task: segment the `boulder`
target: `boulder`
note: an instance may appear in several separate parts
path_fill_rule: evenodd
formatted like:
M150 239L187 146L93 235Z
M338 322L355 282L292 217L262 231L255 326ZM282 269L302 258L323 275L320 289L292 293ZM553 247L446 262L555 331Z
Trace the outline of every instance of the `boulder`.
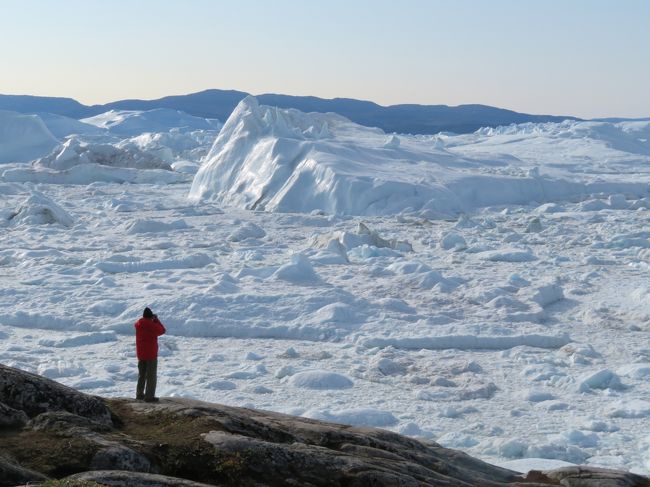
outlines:
M12 409L21 411L31 418L41 413L51 411L65 411L109 425L111 424L111 417L110 412L103 401L99 398L82 393L58 383L27 372L0 364L0 402Z

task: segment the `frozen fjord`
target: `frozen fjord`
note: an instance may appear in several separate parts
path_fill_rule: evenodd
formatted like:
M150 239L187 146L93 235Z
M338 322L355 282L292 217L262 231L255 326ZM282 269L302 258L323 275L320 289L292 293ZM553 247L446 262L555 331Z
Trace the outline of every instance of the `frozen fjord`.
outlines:
M352 124L341 117L272 109L246 100L226 123L211 150L197 129L152 133L67 138L67 156L45 158L32 165L6 164L0 184L2 236L0 240L0 360L101 395L132 395L136 370L131 326L146 303L158 310L170 332L161 339L160 393L275 410L347 423L374 425L429 438L495 462L530 456L650 471L648 380L650 376L648 254L648 123L567 123L508 127L462 136L392 136ZM197 166L205 154L198 176L168 168Z

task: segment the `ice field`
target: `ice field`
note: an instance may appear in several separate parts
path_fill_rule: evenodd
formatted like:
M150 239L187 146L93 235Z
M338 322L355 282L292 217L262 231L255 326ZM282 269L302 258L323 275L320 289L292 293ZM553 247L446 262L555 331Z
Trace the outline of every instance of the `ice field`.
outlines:
M247 97L224 124L169 110L111 112L81 121L45 114L27 116L0 110L0 362L44 375L91 394L133 397L137 375L133 324L148 305L158 314L169 332L160 339L158 394L271 410L343 423L381 427L456 448L488 461L521 470L558 461L621 468L649 474L650 466L650 122L569 122L488 128L466 135L417 136L390 134L357 125L335 114L309 114L263 106Z

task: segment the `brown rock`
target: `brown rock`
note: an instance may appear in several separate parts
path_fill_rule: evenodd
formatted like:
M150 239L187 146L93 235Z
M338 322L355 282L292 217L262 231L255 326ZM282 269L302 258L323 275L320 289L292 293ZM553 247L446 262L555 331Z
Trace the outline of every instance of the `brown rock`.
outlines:
M488 464L463 453L380 429L352 427L270 412L225 406L178 398L164 398L158 403L147 403L126 399L105 400L83 394L44 378L2 366L0 381L0 402L31 419L22 429L4 428L0 451L0 487L45 477L85 479L116 486L149 485L197 487L201 485L276 486L366 486L529 487L555 485L571 487L650 487L648 478L617 471L580 467L530 473L526 476Z

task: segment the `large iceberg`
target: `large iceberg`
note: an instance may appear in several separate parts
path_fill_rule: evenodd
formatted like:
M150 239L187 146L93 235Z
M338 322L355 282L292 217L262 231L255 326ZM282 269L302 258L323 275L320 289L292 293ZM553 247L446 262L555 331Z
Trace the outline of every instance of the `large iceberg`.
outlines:
M62 146L58 147L47 156L39 158L29 165L22 164L2 172L2 179L11 182L27 182L53 184L79 184L84 185L99 181L120 183L169 184L187 181L189 176L173 171L171 165L153 154L141 150L136 147L120 147L110 144L84 142L75 137L71 137Z
M27 115L15 112L0 110L0 163L21 162L27 162L47 154L54 148L59 145L59 141L52 134L43 122L41 118L36 115Z
M50 154L35 161L35 165L52 169L63 170L82 164L97 164L105 166L141 169L160 169L171 170L170 165L154 155L134 147L128 148L122 148L109 144L90 144L73 137L67 140L63 146Z
M183 131L177 128L174 128L167 132L149 132L123 140L116 144L118 148L131 149L143 151L155 156L171 164L179 160L192 161L199 161L205 157L209 150L219 130L207 130Z
M185 131L206 130L217 130L221 127L219 121L215 119L207 119L190 115L181 111L163 108L159 108L145 111L137 110L111 110L98 115L81 120L81 122L104 129L114 135L130 137L140 135L147 132L167 132L175 128Z
M72 135L82 135L95 137L105 135L107 131L99 127L68 117L51 113L41 112L37 114L46 126L55 137L61 140Z
M361 126L335 114L308 113L259 105L254 97L246 97L237 107L228 119L194 179L189 196L194 201L209 199L227 205L277 212L310 212L316 210L334 214L375 215L416 212L424 216L446 216L474 210L480 207L560 200L579 194L602 192L645 195L649 186L635 178L615 175L608 179L600 174L570 173L570 167L539 173L539 157L533 161L511 157L499 158L498 151L480 152L480 142L494 137L479 132L448 146L443 137L402 136L388 135L379 129Z
M215 199L221 202L253 209L286 212L305 212L320 210L332 213L363 214L380 214L397 212L409 205L419 209L436 196L440 196L434 205L443 210L457 210L461 206L454 194L436 183L437 164L431 165L417 158L407 150L384 148L386 136L381 130L360 126L336 114L304 113L297 110L260 106L253 97L246 97L237 107L224 126L194 180L190 192L190 199ZM442 150L433 150L428 159L439 159L448 163L458 159ZM423 170L430 173L428 182L422 179ZM424 162L429 168L419 168Z

